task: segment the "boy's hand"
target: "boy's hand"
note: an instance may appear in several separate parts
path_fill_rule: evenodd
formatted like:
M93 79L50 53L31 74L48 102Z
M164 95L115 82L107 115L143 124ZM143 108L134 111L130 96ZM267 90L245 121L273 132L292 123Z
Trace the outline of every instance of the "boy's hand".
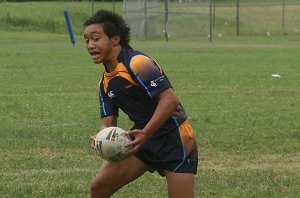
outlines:
M96 142L96 135L92 135L94 136L90 136L90 141L91 143L90 144L93 149L96 149L95 140Z
M128 131L127 133L129 136L134 135L135 139L126 145L129 147L133 147L127 151L126 155L129 157L133 155L139 151L142 147L148 140L149 138L143 130L139 129L135 129L131 131Z

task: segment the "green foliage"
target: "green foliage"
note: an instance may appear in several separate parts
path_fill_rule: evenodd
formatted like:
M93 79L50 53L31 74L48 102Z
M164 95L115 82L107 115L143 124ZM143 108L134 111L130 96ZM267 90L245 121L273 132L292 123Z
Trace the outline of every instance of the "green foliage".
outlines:
M88 17L92 14L92 4L89 2L53 2L37 2L1 3L0 10L0 29L5 30L12 31L36 31L56 33L67 33L67 29L65 20L63 12L64 12L64 8L68 10L73 30L75 33L80 34L83 30L83 24ZM114 5L113 3L95 2L94 5L94 10L100 9L104 9L111 10L115 9L116 12L120 12L122 4L118 3Z
M118 13L123 14L123 2L94 2L94 8L90 1L58 1L48 1L44 2L18 2L13 3L7 2L2 2L0 8L0 29L8 31L36 31L56 33L67 33L67 29L63 13L64 9L68 9L74 32L79 35L83 30L82 25L88 17L92 14L92 10L104 9L113 10ZM264 1L260 0L245 0L240 2L239 17L240 35L300 35L300 20L297 20L300 16L299 12L300 4L298 0L292 0L286 1L284 18L283 15L283 8L281 0ZM168 25L170 39L176 38L200 36L205 38L209 33L209 11L208 2L186 2L178 3L178 1L169 1L169 8L170 11ZM214 1L213 8L213 36L231 36L236 35L237 29L237 15L236 0L230 1ZM164 38L164 26L165 16L163 6L165 5L160 0L160 12L155 23L151 21L149 26L156 31L158 37ZM189 14L178 14L180 13L191 13ZM140 25L134 28L139 29ZM190 14L192 13L201 13L199 14Z
M51 18L46 18L41 21L38 19L27 18L15 16L11 17L10 13L8 11L7 16L7 18L2 19L2 22L11 27L17 27L23 30L39 31L43 30L44 31L55 33L55 21Z
M45 2L45 0L0 0L0 2ZM95 2L112 2L113 0L92 0ZM68 0L48 0L48 2L65 2ZM84 2L88 2L91 0L73 0L71 1ZM120 0L114 0L116 1L122 1Z

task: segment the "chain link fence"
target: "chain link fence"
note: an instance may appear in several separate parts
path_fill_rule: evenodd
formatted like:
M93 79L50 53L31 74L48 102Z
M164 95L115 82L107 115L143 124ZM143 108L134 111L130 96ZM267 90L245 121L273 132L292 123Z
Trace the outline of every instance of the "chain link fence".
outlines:
M207 36L211 38L214 36L256 35L296 35L300 34L300 1L294 0L203 0L178 0L174 1L166 0L124 0L123 9L123 13L130 26L133 27L133 35L139 37L163 36L167 39L174 37L195 37Z
M68 8L75 34L81 34L83 29L82 24L92 13L99 9L107 9L123 15L132 29L132 36L139 38L143 38L156 37L167 40L172 39L181 39L198 37L207 38L227 36L279 35L300 35L300 0L136 0L108 1L104 2L87 0L88 1L68 1L22 2L11 2L0 0L0 30L43 31L55 33L66 33L66 27L63 15L63 9Z
M225 1L213 0L212 7L213 7L212 18L212 23L214 35L220 36L221 35L280 35L285 34L292 35L296 35L300 34L300 1L290 0L237 0Z
M180 0L176 1L162 0L124 0L123 7L123 14L127 22L132 28L132 32L134 36L140 37L159 36L164 37L167 39L175 37L180 37L207 36L209 29L209 0L186 0L188 1Z

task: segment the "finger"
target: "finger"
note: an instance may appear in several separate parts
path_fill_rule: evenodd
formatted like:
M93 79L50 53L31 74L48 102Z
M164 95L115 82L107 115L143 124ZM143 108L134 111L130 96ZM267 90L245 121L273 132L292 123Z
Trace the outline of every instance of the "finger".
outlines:
M130 137L135 135L135 132L133 131L128 131L124 132L125 135L129 137Z
M135 154L138 150L137 148L133 147L133 148L129 150L125 153L127 157L129 157Z
M90 145L94 150L96 147L96 136L91 136L90 139L90 143L91 141Z
M94 143L91 143L90 146L94 149L96 149L96 147Z
M140 140L136 139L134 140L133 140L127 143L126 146L127 147L131 147L136 145L139 141Z
M90 136L90 141L95 141L96 137L97 136Z
M124 132L127 134L130 135L135 135L141 132L140 131L140 130L135 129L133 130Z

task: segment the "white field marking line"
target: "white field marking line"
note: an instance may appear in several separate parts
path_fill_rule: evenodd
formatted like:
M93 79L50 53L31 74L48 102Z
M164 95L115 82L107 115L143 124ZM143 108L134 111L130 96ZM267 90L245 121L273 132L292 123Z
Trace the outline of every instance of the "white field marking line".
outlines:
M270 170L289 171L299 171L300 169L300 165L298 162L294 162L292 163L269 163L271 164L266 163L254 165L255 164L243 165L242 165L238 167L235 166L231 167L225 165L223 166L200 166L200 169L207 170L227 171L233 171L250 170L254 171L255 170L259 170L263 171Z
M95 172L98 170L83 168L72 168L68 169L35 169L25 170L10 172L0 172L0 175L5 176L12 176L29 175L48 174L51 175L55 174L70 173L74 173L91 172Z
M63 126L61 127L75 126L80 124L82 123L77 122L67 123L53 124L49 124L44 122L40 122L37 124L28 124L25 126L30 127L58 127Z
M16 97L33 96L70 96L87 95L95 95L93 91L93 93L91 92L80 92L76 93L32 93L16 94L1 94L0 92L0 97Z

